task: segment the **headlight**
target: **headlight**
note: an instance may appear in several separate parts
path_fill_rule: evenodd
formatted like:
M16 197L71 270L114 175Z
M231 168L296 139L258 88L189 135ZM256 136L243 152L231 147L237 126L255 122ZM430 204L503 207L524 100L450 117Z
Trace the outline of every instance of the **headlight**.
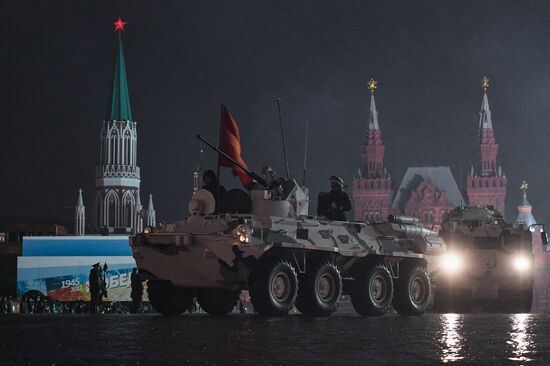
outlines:
M441 259L442 270L448 273L456 273L460 271L463 267L463 259L459 254L455 253L446 253L445 255L444 253L442 260Z
M517 255L513 260L513 265L516 270L520 272L523 272L529 269L531 265L530 261L526 256L522 255Z
M234 234L236 238L237 239L238 239L240 243L250 243L252 238L252 229L246 226L241 224L235 230Z
M148 234L153 232L153 230L150 226L146 226L143 230L144 235L145 234Z

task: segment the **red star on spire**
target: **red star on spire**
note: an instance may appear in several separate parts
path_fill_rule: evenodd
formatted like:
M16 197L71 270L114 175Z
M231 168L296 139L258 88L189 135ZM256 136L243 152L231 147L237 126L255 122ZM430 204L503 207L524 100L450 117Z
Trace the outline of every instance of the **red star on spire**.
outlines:
M115 26L115 32L118 31L124 31L124 27L127 23L128 22L123 22L121 18L119 17L117 21L113 23Z

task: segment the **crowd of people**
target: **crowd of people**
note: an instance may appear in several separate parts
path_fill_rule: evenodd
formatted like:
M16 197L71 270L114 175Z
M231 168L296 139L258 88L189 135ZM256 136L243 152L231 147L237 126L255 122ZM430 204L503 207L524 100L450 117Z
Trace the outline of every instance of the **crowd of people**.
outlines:
M91 311L89 302L83 301L59 302L45 296L31 297L18 299L14 297L0 297L0 314L14 314L18 313L29 314L83 314L90 313ZM122 302L117 301L113 302L105 302L94 310L96 314L116 314L139 313L149 313L154 312L148 302L143 303L136 309L131 302Z
M5 297L0 297L0 314L26 313L29 314L78 314L82 313L103 314L140 313L145 313L153 311L148 303L142 303L143 291L143 283L136 268L133 269L131 276L131 302L127 301L119 301L103 302L107 295L107 290L106 277L107 265L101 266L98 262L92 266L89 275L89 279L90 301L57 301L51 297L45 296L40 291L31 291L20 297L7 296Z
M48 297L43 296L39 297L18 300L13 297L0 297L0 314L85 314L89 313L100 314L124 314L147 313L154 313L155 311L151 306L149 302L141 302L136 309L136 302L103 302L101 306L96 307L95 310L91 309L89 302L83 301L61 302L56 301ZM200 314L204 313L196 301L188 312L189 314ZM245 313L246 309L243 303L239 301L239 313Z
M82 314L86 313L95 314L107 314L150 313L154 311L148 302L142 301L144 291L143 282L136 267L133 269L131 275L131 291L130 295L131 301L103 301L107 296L107 287L105 274L107 270L107 265L101 266L98 262L92 266L89 275L89 279L90 301L71 301L61 302L56 300L37 291L32 291L19 298L11 297L0 297L0 314L26 313L27 314ZM201 313L202 311L196 302L189 313Z

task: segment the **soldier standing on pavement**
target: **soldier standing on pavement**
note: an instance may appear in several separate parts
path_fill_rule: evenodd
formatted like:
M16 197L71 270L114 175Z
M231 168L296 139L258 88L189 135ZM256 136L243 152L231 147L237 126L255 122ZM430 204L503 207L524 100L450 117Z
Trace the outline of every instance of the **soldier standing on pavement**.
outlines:
M344 183L341 178L334 175L330 177L330 185L331 189L330 192L320 192L318 198L318 207L317 211L318 216L326 218L330 220L343 221L347 221L346 212L351 210L351 201L347 193L343 191Z
M101 285L103 280L101 277L99 263L95 263L89 273L89 280L90 302L90 307L89 311L93 314L97 313L98 305L100 301L100 297L102 296L101 289Z
M131 296L132 302L131 313L137 313L139 310L141 305L143 294L143 283L137 268L133 268L131 276Z
M100 312L101 310L104 296L106 299L108 295L107 291L106 274L108 267L106 263L104 263L103 269L102 267L98 265L98 274L100 286L100 294L98 299L98 303L97 305Z

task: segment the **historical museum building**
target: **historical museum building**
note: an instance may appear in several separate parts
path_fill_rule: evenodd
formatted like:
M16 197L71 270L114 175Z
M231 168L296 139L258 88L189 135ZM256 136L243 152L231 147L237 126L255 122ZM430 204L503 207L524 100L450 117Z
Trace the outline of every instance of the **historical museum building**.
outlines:
M468 204L473 205L492 206L503 214L505 208L504 204L506 193L506 178L497 162L498 146L495 140L487 94L489 80L485 77L482 81L483 92L479 126L480 161L477 168L472 167L467 180L467 191L468 201L465 201L449 167L412 167L408 168L397 190L393 190L392 180L384 164L384 149L374 95L378 83L372 79L367 83L371 94L367 128L361 149L362 166L353 180L352 193L356 220L383 221L390 213L418 217L427 227L440 224L445 213L458 206Z
M449 167L445 166L441 167L409 167L404 176L393 200L391 210L394 213L410 216L418 217L420 221L428 225L436 225L442 222L443 215L458 206L464 205L464 201L456 182Z

